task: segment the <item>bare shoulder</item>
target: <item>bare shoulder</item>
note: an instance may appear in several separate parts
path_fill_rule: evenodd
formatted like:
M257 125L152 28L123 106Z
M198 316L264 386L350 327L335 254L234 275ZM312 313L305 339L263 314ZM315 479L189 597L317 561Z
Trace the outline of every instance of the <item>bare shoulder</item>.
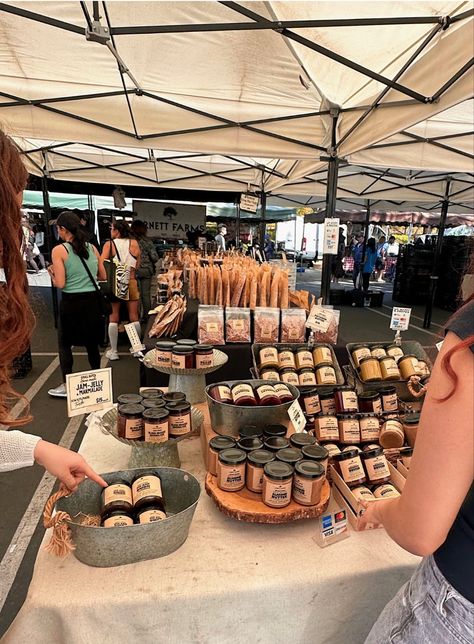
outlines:
M52 251L52 258L66 258L68 254L67 250L63 244L58 244L60 245L55 246Z

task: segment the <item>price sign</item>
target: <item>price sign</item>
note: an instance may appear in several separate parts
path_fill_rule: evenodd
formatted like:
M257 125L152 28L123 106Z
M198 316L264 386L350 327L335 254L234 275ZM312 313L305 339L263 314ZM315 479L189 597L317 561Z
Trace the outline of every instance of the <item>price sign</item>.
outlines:
M398 331L404 331L408 330L411 313L412 308L397 307L392 308L392 315L390 325L390 329Z
M68 416L71 417L104 409L113 406L112 377L111 367L108 368L81 372L66 375L67 403Z
M305 417L298 400L295 400L288 409L288 414L296 432L302 432L306 425L306 421Z
M259 200L258 196L251 193L242 193L240 199L240 209L247 212L256 213L258 208Z
M326 218L324 221L324 233L323 250L323 254L330 254L337 255L338 248L339 234L339 225L340 221L339 218Z
M348 530L346 510L340 508L330 512L326 513L319 518L318 532L316 536L316 540L321 547L325 547L350 536Z
M131 352L135 353L136 352L142 351L146 348L138 335L137 330L134 323L131 323L124 325L126 331L131 345Z
M328 329L331 322L334 318L334 311L330 309L325 309L320 306L314 305L311 309L310 313L305 324L307 328L308 328L325 333Z

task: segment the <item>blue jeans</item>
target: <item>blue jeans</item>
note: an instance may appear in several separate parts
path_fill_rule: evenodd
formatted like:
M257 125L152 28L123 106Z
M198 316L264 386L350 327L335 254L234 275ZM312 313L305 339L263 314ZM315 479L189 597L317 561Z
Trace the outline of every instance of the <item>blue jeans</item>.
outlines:
M419 566L410 580L400 590L384 609L367 637L365 644L472 644L474 640L474 605L457 592L446 580L436 565L432 556L428 556Z

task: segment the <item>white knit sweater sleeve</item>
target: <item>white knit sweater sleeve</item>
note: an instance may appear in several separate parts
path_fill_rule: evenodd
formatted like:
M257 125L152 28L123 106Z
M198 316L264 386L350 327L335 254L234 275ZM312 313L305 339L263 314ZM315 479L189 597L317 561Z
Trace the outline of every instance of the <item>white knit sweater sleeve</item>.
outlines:
M24 433L16 430L9 431L5 430L0 430L0 471L8 471L30 466L34 464L34 450L38 442L41 438L33 435Z

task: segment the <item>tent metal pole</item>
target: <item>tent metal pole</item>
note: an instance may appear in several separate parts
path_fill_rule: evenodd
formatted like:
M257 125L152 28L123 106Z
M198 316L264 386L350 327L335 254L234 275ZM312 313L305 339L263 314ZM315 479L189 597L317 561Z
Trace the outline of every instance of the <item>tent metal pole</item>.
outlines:
M240 200L239 198L236 202L236 209L237 213L236 224L236 248L238 249L240 245L240 219L241 215L240 210Z
M48 222L51 218L51 210L49 198L48 185L47 177L43 174L42 179L43 209L45 220L45 234L47 249L51 259L53 243L51 232L51 227ZM58 315L59 309L57 288L52 284L51 288L54 322L55 328L58 328Z
M450 200L449 197L451 182L451 178L446 179L446 187L441 209L440 222L438 228L438 233L434 256L432 273L430 277L430 289L428 299L426 306L423 324L423 328L430 328L431 324L432 313L439 277L439 262L443 241L444 233Z
M262 191L261 196L261 218L259 236L260 249L263 257L264 256L263 251L265 242L266 220L265 222L266 216L266 208L267 196L265 191Z
M326 199L326 208L325 219L334 217L336 209L337 187L339 163L339 158L335 157L331 157L328 163L328 175ZM323 300L323 304L329 304L330 293L331 265L332 255L327 254L323 254L323 259L321 281L321 296Z

